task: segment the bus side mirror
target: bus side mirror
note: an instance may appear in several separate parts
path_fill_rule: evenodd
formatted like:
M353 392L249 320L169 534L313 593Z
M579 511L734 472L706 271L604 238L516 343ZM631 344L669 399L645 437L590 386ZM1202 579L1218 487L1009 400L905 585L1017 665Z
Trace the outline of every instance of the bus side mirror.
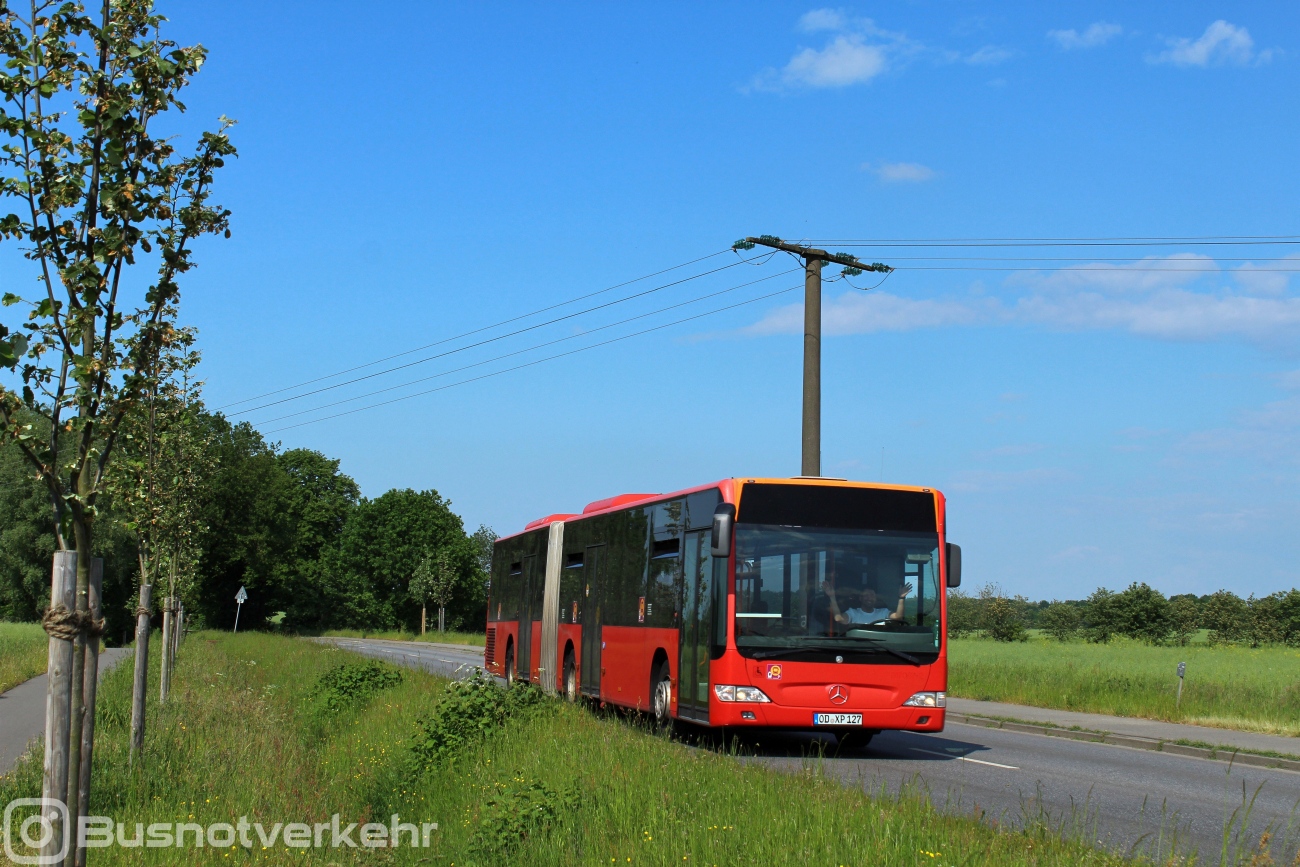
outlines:
M946 546L947 576L946 586L950 588L958 588L961 583L961 551L960 546L949 542Z
M715 558L725 558L730 557L736 510L734 505L725 503L718 506L714 511L711 535L711 556Z

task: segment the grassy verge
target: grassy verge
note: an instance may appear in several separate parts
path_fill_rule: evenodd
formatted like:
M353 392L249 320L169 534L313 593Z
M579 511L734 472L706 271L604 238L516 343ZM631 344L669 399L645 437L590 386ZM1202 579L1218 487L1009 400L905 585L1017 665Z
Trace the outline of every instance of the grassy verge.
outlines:
M950 643L950 694L960 697L1076 711L1137 717L1300 737L1300 650L1290 648L1188 647L1155 647L1122 639L1103 645L1034 639L1023 643L1002 643L980 639L960 639ZM1188 663L1181 704L1176 707L1177 663Z
M485 637L483 633L447 631L440 633L433 631L422 636L408 632L394 631L329 630L320 634L325 637L362 638L403 641L419 641L433 643L444 643L470 645L482 647L485 643Z
M48 659L48 637L39 623L10 623L0 622L0 693L46 671Z
M439 822L428 849L318 849L254 848L104 849L90 855L96 865L256 863L293 864L745 864L1108 865L1126 862L1040 827L1017 833L997 831L975 820L942 815L921 798L872 798L829 777L813 759L796 773L782 773L705 750L692 750L625 721L545 699L501 724L500 715L486 712L461 727L469 740L422 767L414 764L414 743L428 744L430 728L417 737L417 720L448 719L449 707L475 707L438 677L408 670L394 686L381 674L329 674L339 663L360 657L324 645L270 636L194 634L185 641L171 702L160 708L153 697L144 760L128 770L126 751L130 673L126 665L110 673L102 684L93 812L128 823L128 839L136 823L181 822L327 822L338 812L343 823L387 820L396 812L407 822ZM0 803L39 791L39 760L0 780ZM329 700L321 699L320 683L334 684Z

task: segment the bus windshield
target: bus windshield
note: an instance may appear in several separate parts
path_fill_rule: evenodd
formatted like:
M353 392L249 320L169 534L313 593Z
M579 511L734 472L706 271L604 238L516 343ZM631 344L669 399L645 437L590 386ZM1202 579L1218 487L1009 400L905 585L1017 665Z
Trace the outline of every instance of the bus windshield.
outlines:
M761 658L809 659L849 654L845 661L896 664L933 661L941 644L938 534L753 524L736 525L736 644L743 655Z

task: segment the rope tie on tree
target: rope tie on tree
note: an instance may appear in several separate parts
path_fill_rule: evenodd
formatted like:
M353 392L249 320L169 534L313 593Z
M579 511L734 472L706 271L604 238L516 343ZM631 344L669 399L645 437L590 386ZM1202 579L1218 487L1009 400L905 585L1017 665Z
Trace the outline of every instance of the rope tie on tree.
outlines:
M135 610L134 614L138 618L142 616L146 617L150 617L152 613L149 607L139 606Z
M96 619L90 612L70 610L61 604L46 609L42 618L42 626L50 637L62 640L72 641L81 636L96 638L102 635L105 629L105 622L103 618Z

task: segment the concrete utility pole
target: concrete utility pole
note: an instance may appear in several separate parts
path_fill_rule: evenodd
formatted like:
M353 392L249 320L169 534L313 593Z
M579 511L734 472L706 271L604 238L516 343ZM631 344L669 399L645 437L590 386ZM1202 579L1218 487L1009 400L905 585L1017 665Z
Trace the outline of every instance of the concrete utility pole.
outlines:
M805 289L801 475L810 477L821 476L821 332L822 320L821 303L822 287L821 270L828 263L843 265L842 276L856 276L868 271L889 274L893 268L881 263L864 263L849 255L832 253L803 245L788 243L774 236L766 236L748 237L733 244L733 250L752 249L759 245L790 253L803 259L805 270Z

